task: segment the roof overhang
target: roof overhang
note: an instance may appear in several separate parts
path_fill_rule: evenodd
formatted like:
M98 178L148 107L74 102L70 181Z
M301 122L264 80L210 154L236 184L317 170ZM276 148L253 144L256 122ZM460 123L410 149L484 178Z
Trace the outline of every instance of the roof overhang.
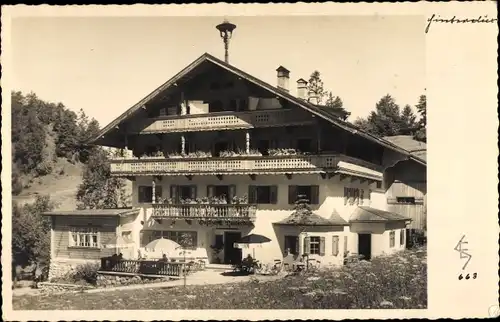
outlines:
M123 121L133 115L144 107L144 105L168 88L175 85L177 81L184 77L191 72L202 63L207 61L216 65L272 93L278 97L298 106L323 119L335 126L353 134L357 135L391 150L400 153L417 162L426 165L425 161L413 155L409 152L388 141L363 131L349 122L343 121L302 99L298 98L247 73L207 53L205 53L198 58L181 71L126 111L113 121L101 130L97 136L89 140L87 143L94 144L101 138L117 127Z

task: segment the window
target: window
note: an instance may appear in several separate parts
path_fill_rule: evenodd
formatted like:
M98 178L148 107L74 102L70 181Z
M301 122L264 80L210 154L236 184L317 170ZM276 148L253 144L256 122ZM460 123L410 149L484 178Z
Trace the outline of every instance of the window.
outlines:
M208 185L207 188L207 197L210 198L216 198L222 201L225 200L225 202L229 204L232 203L233 199L236 195L236 186L234 185Z
M344 204L355 205L353 204L359 205L360 203L360 195L365 193L364 192L364 191L357 188L352 188L344 187ZM362 205L362 200L361 203Z
M297 149L301 152L312 152L312 140L310 139L298 139L297 142Z
M333 256L337 256L339 253L339 236L333 236L332 241L332 254Z
M297 255L299 254L299 240L297 236L284 236L284 244L285 256L290 253L290 254Z
M377 189L381 189L382 187L382 182L381 181L377 181L376 183L376 187Z
M404 204L415 204L415 197L396 197L396 199L397 203Z
M149 240L152 241L160 238L164 238L172 240L176 242L180 245L186 245L186 247L192 249L196 249L197 241L197 231L154 231Z
M249 186L248 191L249 203L254 204L277 204L277 186Z
M197 195L197 186L195 185L171 185L170 188L170 197L173 201L175 203L180 203L182 199L183 200L191 199L192 200L196 199Z
M319 204L319 186L315 185L311 186L296 186L292 185L294 186L289 186L289 198L288 202L289 204L293 204L297 201L299 196L304 196L304 198L308 199L309 203L312 204Z
M152 186L139 186L138 189L138 202L141 203L152 203L152 197L153 193ZM162 186L157 185L156 187L155 185L155 197L157 202L161 200L162 196Z
M304 240L304 253L312 255L317 255L324 256L325 252L325 238L323 237L312 236L310 237L305 237Z
M389 235L390 239L390 248L393 248L395 245L395 232L393 231L391 231Z
M403 229L401 229L400 234L400 245L403 246L405 242L405 230Z
M98 248L98 229L95 227L70 227L70 234L69 247L81 247L94 248Z

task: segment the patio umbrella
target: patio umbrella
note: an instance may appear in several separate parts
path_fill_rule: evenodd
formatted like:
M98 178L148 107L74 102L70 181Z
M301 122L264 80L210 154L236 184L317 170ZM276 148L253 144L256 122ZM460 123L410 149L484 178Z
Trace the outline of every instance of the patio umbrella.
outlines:
M158 239L154 240L149 243L144 247L146 250L150 250L154 252L159 251L160 251L165 254L165 253L169 253L181 248L181 245L176 242L172 240L168 239L162 237Z
M267 237L262 235L256 234L252 234L245 236L235 242L236 244L249 245L247 246L254 245L259 246L261 247L263 243L266 243L271 241L272 240ZM253 248L253 256L255 259L255 248Z

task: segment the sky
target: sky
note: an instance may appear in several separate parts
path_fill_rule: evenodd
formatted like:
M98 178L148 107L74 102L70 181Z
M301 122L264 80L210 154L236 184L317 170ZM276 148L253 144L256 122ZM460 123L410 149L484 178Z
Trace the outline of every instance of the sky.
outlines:
M237 25L230 43L229 52L230 63L240 69L271 84L276 86L276 68L281 65L290 70L290 93L296 95L296 80L303 78L307 80L314 69L320 71L326 89L341 97L345 108L352 113L350 121L367 116L381 97L390 93L401 107L407 104L414 106L425 89L425 21L423 16L374 16L312 16L162 17L48 17L16 18L12 20L12 43L13 89L24 93L33 92L43 100L62 103L75 112L83 109L87 115L96 118L103 127L177 73L205 52L224 59L224 47L215 26L225 18Z

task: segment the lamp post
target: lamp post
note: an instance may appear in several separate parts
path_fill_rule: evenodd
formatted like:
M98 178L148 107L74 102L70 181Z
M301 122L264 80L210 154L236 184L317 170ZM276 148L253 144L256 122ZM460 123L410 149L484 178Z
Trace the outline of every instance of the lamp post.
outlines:
M231 39L232 35L234 29L236 29L236 25L233 24L226 20L225 20L220 24L216 26L220 33L220 37L222 38L224 42L225 52L225 62L229 64L229 55L228 51L229 47L229 40Z

